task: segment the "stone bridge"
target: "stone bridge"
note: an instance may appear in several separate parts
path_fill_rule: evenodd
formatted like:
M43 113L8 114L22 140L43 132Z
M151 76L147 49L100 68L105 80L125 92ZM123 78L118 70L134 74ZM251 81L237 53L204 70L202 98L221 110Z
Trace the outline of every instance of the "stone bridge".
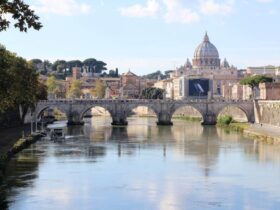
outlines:
M36 120L40 119L44 111L50 108L57 108L66 114L69 125L82 125L85 113L94 107L101 107L106 109L110 114L112 118L112 125L127 125L127 118L134 108L141 106L147 107L154 111L157 116L158 121L157 122L158 125L172 125L172 117L176 110L182 107L189 106L194 108L202 115L202 124L207 125L216 125L218 115L227 107L237 107L245 113L249 122L255 122L254 111L254 105L253 101L245 101L241 100L237 101L233 100L206 100L202 99L184 100L144 100L140 99L126 100L119 99L115 100L100 99L102 100L54 100L40 101L37 105L33 115Z

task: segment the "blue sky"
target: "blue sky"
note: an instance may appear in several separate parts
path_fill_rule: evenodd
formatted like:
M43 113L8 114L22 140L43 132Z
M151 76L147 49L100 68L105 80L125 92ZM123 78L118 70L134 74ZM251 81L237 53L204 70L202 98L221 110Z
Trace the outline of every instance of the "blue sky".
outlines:
M280 29L279 25L280 13L280 1L276 0L109 0L26 0L37 12L44 26L39 32L30 30L27 34L18 32L12 28L0 34L0 42L19 55L28 59L35 58L54 60L59 59L69 60L74 59L84 59L90 57L105 61L110 69L118 67L122 73L130 69L137 74L141 75L158 70L167 70L183 64L187 58L192 58L196 46L202 41L205 31L209 34L210 40L218 48L221 59L226 57L230 63L240 68L245 68L249 66L272 65L280 65Z

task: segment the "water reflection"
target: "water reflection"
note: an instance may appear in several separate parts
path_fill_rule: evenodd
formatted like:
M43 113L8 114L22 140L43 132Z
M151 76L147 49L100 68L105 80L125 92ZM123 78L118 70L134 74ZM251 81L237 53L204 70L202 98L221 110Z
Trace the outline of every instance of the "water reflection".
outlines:
M129 127L112 127L110 123L111 119L94 117L83 126L68 128L68 137L66 141L60 142L41 141L15 158L11 163L7 172L7 177L5 184L1 186L1 201L10 201L9 206L1 209L31 209L151 209L249 209L277 209L280 205L280 148L252 141L235 132L229 132L213 127L204 127L199 124L176 120L173 127L159 127L155 125L156 118L129 118Z

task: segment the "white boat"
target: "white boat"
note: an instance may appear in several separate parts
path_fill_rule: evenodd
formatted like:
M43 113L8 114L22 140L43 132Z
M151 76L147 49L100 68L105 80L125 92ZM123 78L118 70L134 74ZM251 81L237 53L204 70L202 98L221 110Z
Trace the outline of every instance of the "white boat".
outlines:
M56 124L52 124L48 126L46 130L47 132L47 139L54 140L63 140L65 139L65 135L66 131L65 132L66 126L63 124L58 123L60 124L58 124L54 123Z
M58 140L65 139L65 133L63 128L54 128L50 130L50 136L51 140Z

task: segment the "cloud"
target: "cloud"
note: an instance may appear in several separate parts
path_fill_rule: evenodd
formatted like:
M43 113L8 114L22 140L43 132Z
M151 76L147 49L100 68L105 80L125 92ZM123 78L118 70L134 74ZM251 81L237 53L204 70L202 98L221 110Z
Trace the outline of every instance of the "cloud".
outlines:
M164 5L166 6L166 10L167 10L164 16L164 18L167 23L171 23L176 22L188 24L193 23L199 22L200 18L200 17L196 12L191 10L192 9L185 8L182 6L178 0L163 0Z
M129 17L140 17L138 18L145 17L156 17L158 14L160 10L160 6L157 0L147 0L147 2L145 6L139 5L141 4L137 4L127 7L122 7L120 10L121 15Z
M191 23L198 22L200 19L199 15L194 11L188 8L184 8L180 3L180 0L147 0L146 4L144 6L140 4L136 4L128 7L124 7L120 9L120 11L121 15L129 17L135 17L139 18L148 17L155 17L159 16L165 20L165 22L169 23L173 23L175 22L188 24Z
M235 1L233 0L229 0L223 3L218 3L214 0L201 0L200 3L200 9L203 14L210 15L227 15L231 14L234 8L234 5Z
M34 1L36 2L34 6L33 5L33 9L41 13L47 13L60 15L65 16L69 16L79 14L87 14L89 13L91 8L90 5L83 3L81 3L76 0L38 0Z

